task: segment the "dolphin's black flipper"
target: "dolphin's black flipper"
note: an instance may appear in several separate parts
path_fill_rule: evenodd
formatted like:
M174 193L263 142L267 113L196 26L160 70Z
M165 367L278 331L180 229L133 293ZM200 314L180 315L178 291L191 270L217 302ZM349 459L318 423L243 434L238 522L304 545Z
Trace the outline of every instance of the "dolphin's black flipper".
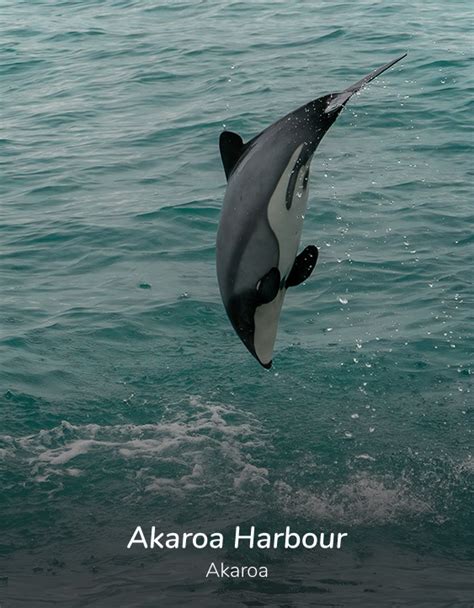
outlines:
M313 245L309 245L296 257L295 261L286 281L286 287L292 287L300 284L309 278L316 264L318 257L318 251L317 247Z
M262 279L258 281L256 289L257 290L259 305L271 302L276 296L279 290L281 281L280 272L277 267L273 267L268 273L264 275Z
M245 150L247 146L243 142L242 138L236 133L229 131L223 131L220 136L219 143L221 157L227 179L228 179L232 171Z

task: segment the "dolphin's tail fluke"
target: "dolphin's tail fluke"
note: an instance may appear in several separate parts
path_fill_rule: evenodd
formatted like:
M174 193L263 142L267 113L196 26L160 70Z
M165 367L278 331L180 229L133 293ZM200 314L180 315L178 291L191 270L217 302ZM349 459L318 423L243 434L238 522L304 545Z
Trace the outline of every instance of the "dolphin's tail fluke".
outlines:
M407 53L405 53L399 57L376 69L357 82L341 92L337 93L333 96L325 110L325 113L329 113L340 108L345 105L352 95L358 91L382 73L391 67L396 63L405 57L406 57Z

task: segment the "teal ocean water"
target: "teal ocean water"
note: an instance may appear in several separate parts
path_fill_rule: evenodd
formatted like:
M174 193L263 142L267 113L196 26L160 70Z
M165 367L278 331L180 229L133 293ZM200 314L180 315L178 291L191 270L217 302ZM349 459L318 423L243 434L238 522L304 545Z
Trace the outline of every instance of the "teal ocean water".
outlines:
M472 401L473 275L472 7L468 1L358 2L296 0L292 2L102 0L5 2L0 7L0 288L0 448L1 486L0 601L2 607L353 606L472 607L473 512ZM317 243L321 255L312 278L287 294L271 371L263 370L243 347L229 324L219 295L215 272L215 235L226 183L217 147L223 125L249 139L282 115L314 98L343 88L406 50L409 56L353 99L321 144L312 163L309 205L301 244ZM338 531L350 534L341 551L158 551L125 548L136 525L171 531L232 531L237 524L262 530ZM269 579L205 580L205 571L212 560L269 566Z

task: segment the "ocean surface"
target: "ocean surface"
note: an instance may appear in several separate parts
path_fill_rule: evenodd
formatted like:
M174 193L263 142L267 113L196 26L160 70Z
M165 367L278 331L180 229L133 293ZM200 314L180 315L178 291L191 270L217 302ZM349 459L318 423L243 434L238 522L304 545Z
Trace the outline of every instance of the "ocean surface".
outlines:
M473 343L473 10L470 1L218 1L84 0L72 1L2 0L0 8L0 531L0 603L2 607L291 607L324 606L467 608L474 603L472 347ZM276 119L312 99L343 88L407 50L409 56L352 99L320 145L313 161L302 246L314 243L321 249L318 264L309 281L287 293L271 371L261 368L233 333L220 299L215 272L215 235L226 184L217 141L224 126L249 139ZM267 531L336 531L350 534L342 550L149 550L125 547L137 525L169 531L222 531L229 539L236 525ZM269 566L269 579L205 580L210 562Z

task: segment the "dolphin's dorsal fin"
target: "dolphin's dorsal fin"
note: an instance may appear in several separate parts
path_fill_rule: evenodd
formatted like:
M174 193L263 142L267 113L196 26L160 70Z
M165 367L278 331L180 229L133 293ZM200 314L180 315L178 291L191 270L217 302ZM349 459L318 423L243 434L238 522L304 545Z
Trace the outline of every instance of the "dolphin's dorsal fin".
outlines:
M318 257L318 251L317 247L313 245L309 245L296 257L295 261L286 281L286 288L299 285L307 279L311 274L316 264Z
M232 171L245 150L246 146L243 142L242 138L236 133L229 131L223 131L220 136L219 143L220 151L226 177L228 180Z

